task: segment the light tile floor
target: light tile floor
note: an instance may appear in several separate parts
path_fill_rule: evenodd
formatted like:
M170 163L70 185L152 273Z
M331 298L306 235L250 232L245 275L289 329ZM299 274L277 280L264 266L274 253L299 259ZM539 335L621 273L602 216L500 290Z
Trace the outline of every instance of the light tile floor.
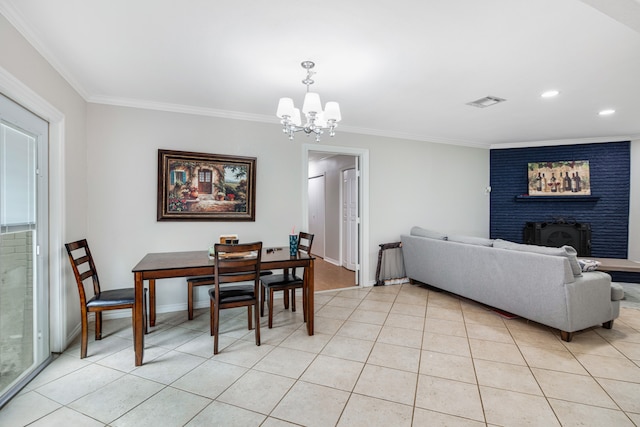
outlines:
M572 343L561 342L558 331L520 319L508 320L472 302L409 284L335 291L316 294L316 335L307 337L300 314L278 309L273 330L261 325L262 346L255 346L253 331L246 331L246 310L223 310L221 353L213 357L207 310L198 310L196 319L186 322L186 312L162 314L146 340L145 365L135 368L129 319L106 320L104 340L89 343L89 358L79 360L79 342L63 353L0 412L1 426L215 426L492 426L553 425L624 426L640 425L640 310L623 308L611 331L598 326L576 334Z

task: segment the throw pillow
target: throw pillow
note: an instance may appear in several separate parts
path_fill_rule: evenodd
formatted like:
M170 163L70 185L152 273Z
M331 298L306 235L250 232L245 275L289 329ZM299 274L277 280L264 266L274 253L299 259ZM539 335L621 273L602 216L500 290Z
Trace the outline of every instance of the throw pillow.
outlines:
M582 275L582 270L577 259L577 251L573 247L566 245L559 248L533 245L521 244L500 239L495 239L493 247L512 250L558 256L563 256L568 259L574 276L578 277Z
M449 235L446 240L450 241L460 243L476 245L491 247L493 246L493 240L486 238L472 236L456 235Z
M578 259L579 264L582 272L588 272L596 270L601 265L600 261L585 259Z
M437 231L431 230L416 226L413 226L410 232L411 235L430 238L434 239L443 240L447 240L447 235Z

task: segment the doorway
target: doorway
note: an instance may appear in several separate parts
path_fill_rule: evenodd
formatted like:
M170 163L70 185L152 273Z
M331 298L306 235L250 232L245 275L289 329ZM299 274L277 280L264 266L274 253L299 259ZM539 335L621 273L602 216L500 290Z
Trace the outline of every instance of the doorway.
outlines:
M325 227L326 223L325 188L326 178L324 174L317 176L310 176L308 180L309 210L308 218L309 222L307 229L309 233L314 235L311 253L325 259Z
M369 278L369 252L361 249L368 247L368 150L340 147L304 144L303 170L307 181L311 182L310 178L324 176L325 203L324 250L323 260L345 269L347 264L352 268L353 285L369 286L373 283ZM317 203L311 201L318 196L313 192L314 185L303 185L303 219L307 221L304 226L307 230L312 220L311 215ZM345 187L345 176L350 177L352 188ZM314 253L319 256L323 256L316 252L314 239Z
M30 377L41 368L50 357L49 335L48 246L48 123L0 94L0 266L0 341L0 407L23 386Z

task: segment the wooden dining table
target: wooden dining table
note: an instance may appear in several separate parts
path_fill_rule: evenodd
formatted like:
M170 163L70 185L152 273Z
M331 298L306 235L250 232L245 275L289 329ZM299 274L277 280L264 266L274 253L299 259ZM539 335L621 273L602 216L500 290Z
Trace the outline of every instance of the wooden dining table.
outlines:
M208 250L198 251L154 253L146 254L133 269L135 289L134 322L134 336L135 366L143 365L144 349L144 282L148 281L150 289L155 289L156 280L160 279L207 275L214 275L214 262L209 257ZM261 256L261 270L283 269L298 267L304 267L304 279L303 291L305 295L307 331L309 335L314 335L314 256L300 251L294 256L290 255L288 247L279 247L275 248L263 248ZM149 310L149 322L151 326L155 325L155 298L151 298ZM155 296L155 290L149 294Z

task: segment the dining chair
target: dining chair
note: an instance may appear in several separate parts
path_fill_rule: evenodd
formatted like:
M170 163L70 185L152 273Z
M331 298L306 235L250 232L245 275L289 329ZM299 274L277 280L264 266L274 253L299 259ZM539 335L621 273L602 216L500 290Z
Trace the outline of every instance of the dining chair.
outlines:
M102 312L107 310L132 309L132 323L135 327L133 310L135 301L135 292L133 287L105 290L101 289L98 273L86 239L64 244L65 245L77 285L80 299L81 319L81 358L85 358L87 354L88 340L88 313L94 313L95 319L95 340L102 340ZM143 309L144 333L147 334L146 294L145 288ZM93 287L93 296L88 300L84 282L89 280Z
M188 297L187 295L188 307L188 320L193 320L194 314L194 291L196 287L207 285L212 285L216 282L214 276L210 275L205 275L203 276L197 276L187 277L187 288ZM271 275L273 271L267 270L265 271L260 271L261 276Z
M255 335L256 345L260 346L260 319L258 308L260 277L260 266L262 250L262 242L241 244L214 244L214 287L209 290L210 300L210 325L211 333L214 337L214 355L218 353L218 343L220 316L220 309L240 307L246 306L248 310L248 329L252 330L252 306L255 317Z
M273 304L274 292L279 291L284 291L283 296L285 309L288 309L289 301L289 291L291 291L291 303L292 311L296 312L295 299L295 293L298 288L302 288L303 312L304 319L306 322L306 302L307 298L303 277L296 276L296 268L293 268L290 273L289 269L284 269L282 274L275 274L268 276L262 278L261 295L261 316L264 316L264 308L265 300L268 299L269 318L268 319L268 327L272 329L273 319ZM298 250L310 254L313 241L315 235L304 232L299 232L298 241Z

